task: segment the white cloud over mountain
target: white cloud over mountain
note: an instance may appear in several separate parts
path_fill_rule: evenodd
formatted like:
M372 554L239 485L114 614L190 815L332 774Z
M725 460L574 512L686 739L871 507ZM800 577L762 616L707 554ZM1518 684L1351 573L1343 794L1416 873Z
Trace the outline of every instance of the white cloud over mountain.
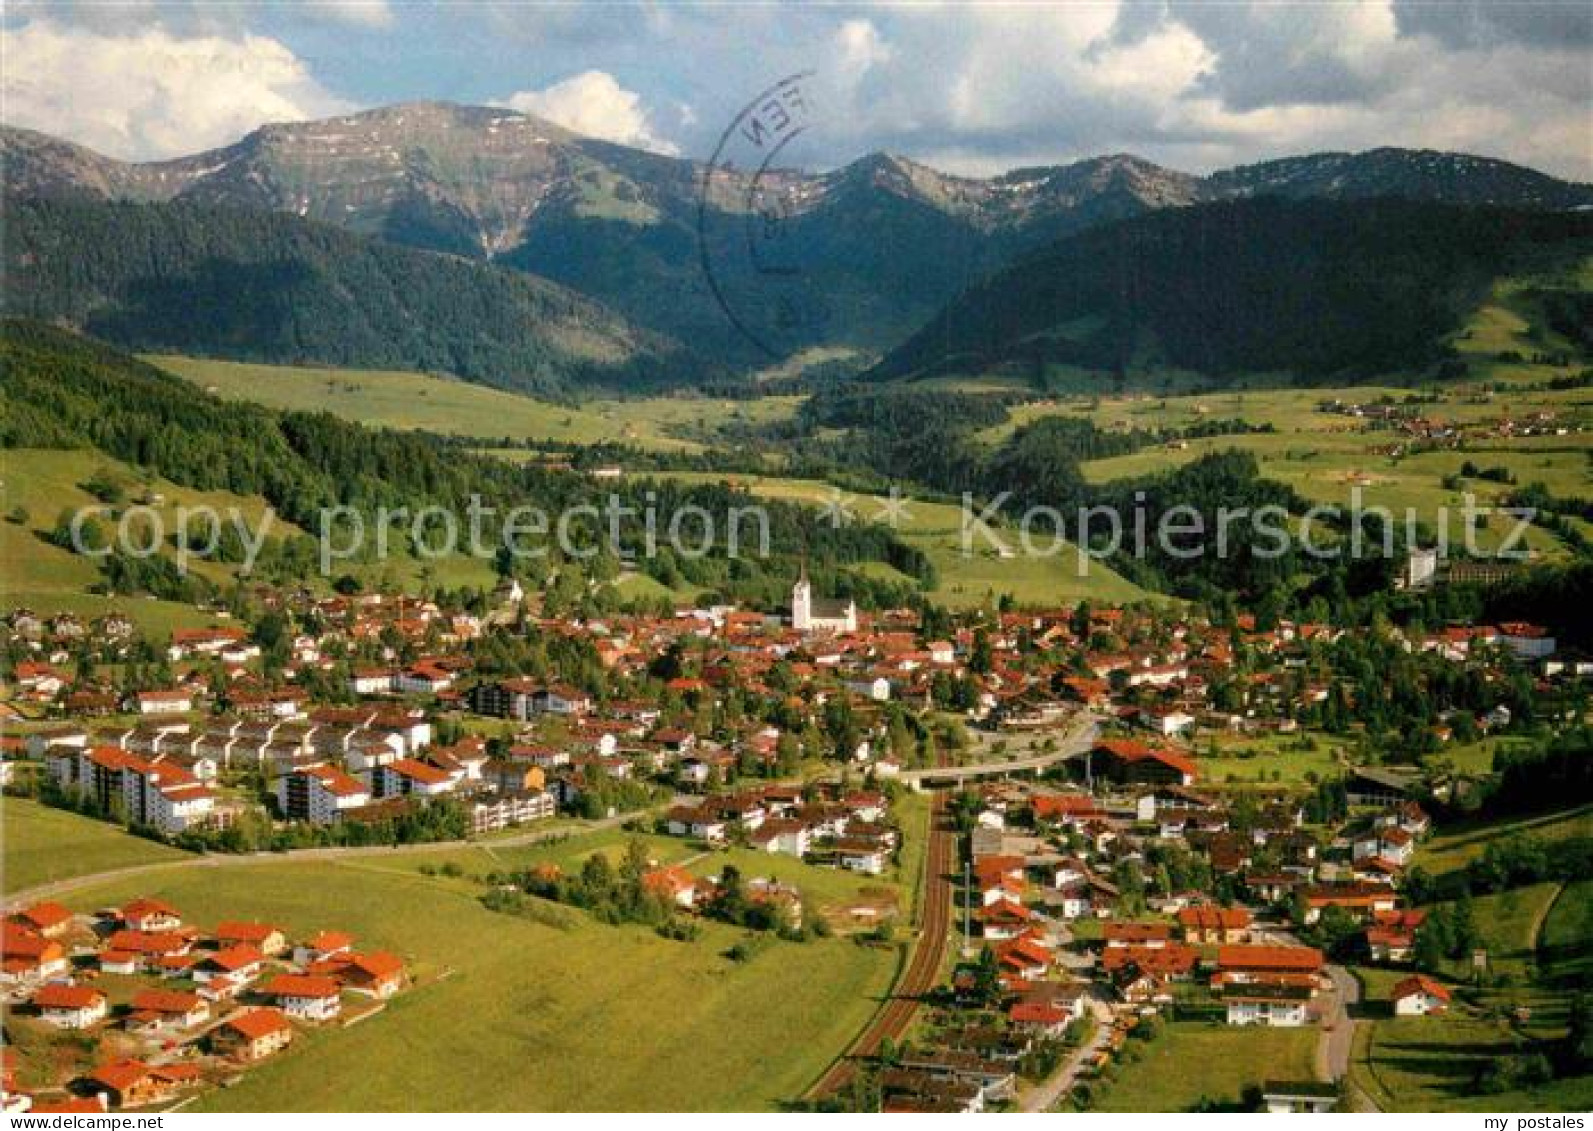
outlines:
M320 0L317 21L290 21L271 7L228 6L225 23L170 0L150 0L170 31L106 23L103 10L52 5L31 21L26 7L6 31L6 116L126 156L188 151L233 138L262 121L345 110L349 91L361 105L429 98L506 104L595 136L660 152L706 157L747 99L787 74L815 71L825 104L800 157L817 164L841 163L869 150L890 149L961 171L982 172L1125 150L1195 171L1305 151L1396 146L1464 149L1518 161L1576 179L1592 179L1593 6L1524 0L1507 6L1456 0L1357 0L1309 5L1213 4L1198 0L1089 0L1043 5L769 6L419 6L372 0Z
M665 154L679 154L679 147L657 134L639 94L624 88L611 74L596 70L588 70L540 90L515 92L502 102L506 107L544 118L580 134Z
M252 34L177 36L159 28L124 35L36 20L5 33L0 98L7 124L26 126L63 136L115 157L144 159L180 155L231 142L265 122L297 120L344 112L352 106L326 90L292 51L277 40Z

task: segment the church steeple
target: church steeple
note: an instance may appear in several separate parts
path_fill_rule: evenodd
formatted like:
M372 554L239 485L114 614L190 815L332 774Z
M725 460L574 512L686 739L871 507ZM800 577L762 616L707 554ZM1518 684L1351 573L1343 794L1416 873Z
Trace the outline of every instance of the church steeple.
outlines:
M791 596L791 617L792 627L799 631L807 631L811 628L812 618L812 588L807 576L805 558L801 566L798 579L793 586Z

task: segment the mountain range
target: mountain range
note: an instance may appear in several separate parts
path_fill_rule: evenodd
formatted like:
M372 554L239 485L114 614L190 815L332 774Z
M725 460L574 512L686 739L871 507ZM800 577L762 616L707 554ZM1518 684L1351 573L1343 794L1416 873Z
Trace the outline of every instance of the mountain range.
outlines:
M950 175L897 155L876 153L824 174L777 169L753 183L748 175L582 137L551 123L511 110L413 102L327 120L264 126L228 147L167 161L129 164L30 130L0 128L7 198L101 206L118 202L277 212L395 244L538 275L595 301L674 347L685 341L697 357L743 369L814 345L838 345L878 354L900 344L960 294L1023 256L1090 229L1160 211L1261 197L1355 201L1391 196L1440 203L1557 211L1593 207L1593 186L1563 182L1526 168L1480 157L1399 149L1293 157L1196 176L1123 154L978 178ZM750 227L777 216L783 261L807 310L800 320L770 318L752 338L738 331L722 307L764 303L767 280L737 252Z

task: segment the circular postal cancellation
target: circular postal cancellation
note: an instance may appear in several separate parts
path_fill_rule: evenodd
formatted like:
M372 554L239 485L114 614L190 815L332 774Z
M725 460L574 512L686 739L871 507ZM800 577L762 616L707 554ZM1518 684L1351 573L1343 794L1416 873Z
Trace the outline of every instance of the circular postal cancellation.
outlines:
M801 143L815 125L815 73L807 70L781 79L749 101L722 134L710 161L704 166L698 201L698 234L702 268L714 298L738 332L771 358L783 358L820 335L829 315L814 271L815 243L804 239L801 220L814 184L799 172Z

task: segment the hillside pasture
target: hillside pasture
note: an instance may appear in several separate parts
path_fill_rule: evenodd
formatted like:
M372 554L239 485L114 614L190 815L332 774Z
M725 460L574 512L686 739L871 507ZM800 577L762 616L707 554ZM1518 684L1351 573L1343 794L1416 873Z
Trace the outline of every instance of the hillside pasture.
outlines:
M360 1026L303 1031L293 1050L246 1074L236 1086L202 1095L197 1110L767 1110L800 1093L865 1022L890 980L896 955L836 938L802 944L771 941L740 963L725 956L743 932L711 923L694 942L667 941L641 926L605 926L568 907L536 919L488 912L479 902L480 887L470 880L420 874L407 858L175 871L76 893L71 903L83 910L148 894L168 900L201 926L226 918L263 919L301 936L327 926L350 930L362 946L400 953L420 983Z

